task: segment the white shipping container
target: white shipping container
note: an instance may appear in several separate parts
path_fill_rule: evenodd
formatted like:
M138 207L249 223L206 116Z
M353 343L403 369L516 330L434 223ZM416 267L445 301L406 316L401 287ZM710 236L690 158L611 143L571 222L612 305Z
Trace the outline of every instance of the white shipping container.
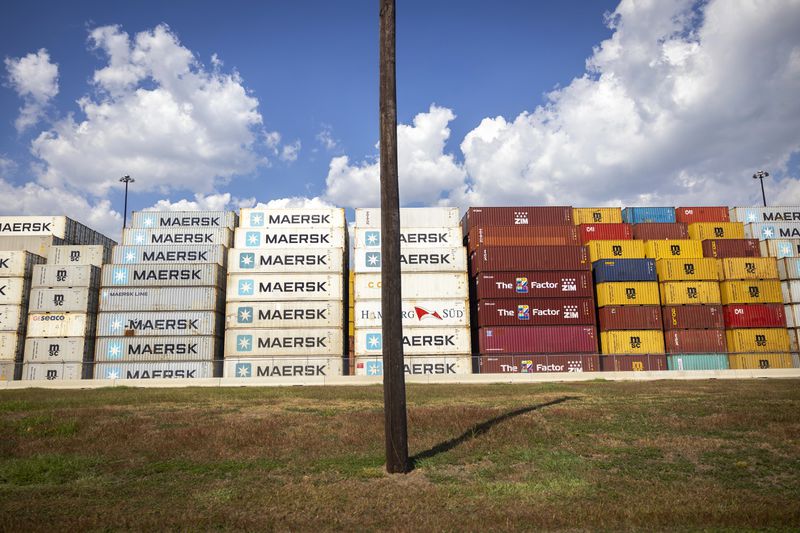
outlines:
M785 257L800 257L800 239L775 239L771 240L764 240L760 241L760 253L762 257L775 257L779 259Z
M401 284L402 298L411 300L416 299L468 299L468 277L466 273L404 273L401 277ZM381 299L381 273L367 273L365 274L356 274L354 280L354 295L356 300L375 299Z
M343 300L343 275L339 274L228 274L227 297L228 301L300 301L323 300Z
M471 354L471 340L469 327L445 327L439 328L403 327L403 340L404 354L411 355L444 355ZM371 356L382 355L382 330L378 328L355 329L354 348L355 356Z
M342 356L344 352L343 337L343 328L300 329L248 329L226 330L224 357L279 356Z
M788 281L782 281L781 286L782 294L784 303L800 303L800 280L790 280Z
M227 257L226 248L221 245L197 245L189 247L184 245L176 245L172 246L161 245L157 246L114 246L110 263L119 264L158 264L181 263L187 264L214 263L225 266Z
M29 312L72 312L93 313L97 311L98 290L95 288L34 288L30 290Z
M800 352L800 335L799 337L800 331L796 328L788 329L790 344L790 350L793 352Z
M100 291L99 311L201 311L205 310L220 311L224 310L224 301L225 293L216 287L168 287L164 288L105 288Z
M400 260L402 272L467 272L467 259L465 247L449 248L442 247L437 249L429 248L409 248L401 249ZM380 250L374 251L360 248L354 250L354 268L356 273L380 272L382 264L382 254Z
M402 318L404 326L425 327L469 326L469 306L467 300L443 300L424 299L420 300L402 300ZM356 328L381 328L382 300L357 300L355 303L353 321Z
M0 277L29 277L31 276L34 265L44 263L45 259L38 255L22 250L2 250L0 253Z
M66 240L57 237L49 236L24 236L18 237L0 236L0 249L10 251L25 251L39 256L43 258L47 256L51 247L68 244Z
M344 272L344 250L340 248L315 248L259 249L249 250L233 248L228 251L229 259L229 267L228 272L246 272L278 273L301 272L305 273L318 272Z
M0 216L0 237L15 236L53 236L61 238L67 238L68 220L65 216ZM75 223L70 220L69 223Z
M99 267L110 261L110 248L100 245L63 245L59 246L52 246L49 250L47 260L47 265L90 265Z
M421 375L464 375L472 373L472 356L410 356L404 358L405 374L410 376ZM355 376L383 376L383 362L381 357L355 357Z
M200 379L218 377L221 373L220 362L202 362L188 361L186 362L168 362L134 363L117 362L111 363L95 363L94 368L94 378L119 380L130 379L148 380L157 379Z
M78 380L82 378L83 367L82 363L26 363L23 366L22 379L25 380L53 381L58 380Z
M130 228L142 228L146 229L157 228L204 227L218 227L232 229L236 227L237 217L236 213L232 211L133 211L131 218Z
M171 312L102 312L98 314L97 327L97 337L110 336L124 336L128 337L141 336L222 336L224 329L224 319L222 314L211 311L175 311Z
M152 245L192 245L221 245L229 247L232 241L232 231L226 228L180 228L174 229L167 228L149 229L123 229L122 245L135 245L139 246Z
M800 304L788 304L784 305L784 309L788 328L796 328L800 327Z
M30 278L0 278L0 305L21 305L28 301L30 289Z
M263 228L268 226L281 227L333 227L342 228L346 226L344 208L323 208L288 208L282 209L278 208L270 209L242 208L240 214L239 228Z
M400 228L400 240L401 248L419 248L440 247L449 248L463 246L463 235L461 226L457 225L453 227L413 227ZM354 241L355 248L376 249L380 250L381 244L381 229L355 228Z
M79 287L99 289L99 282L100 270L97 266L87 265L36 265L33 270L31 285L33 287Z
M339 357L287 357L283 358L262 357L258 358L225 358L224 377L228 378L265 380L279 383L283 381L297 381L289 378L324 378L332 376L341 376L343 372L343 359Z
M322 301L256 302L229 302L226 307L226 328L230 329L237 328L340 328L344 326L343 313L343 301Z
M730 219L733 222L751 223L792 222L800 222L800 206L771 206L769 207L735 207L729 209Z
M32 313L28 314L27 333L28 338L37 337L75 337L94 336L96 324L97 315L84 313L57 313Z
M793 239L800 238L800 223L796 222L771 222L767 223L748 223L744 225L744 233L746 238L751 238L763 240L776 239Z
M25 342L24 361L37 363L46 362L70 362L74 363L91 361L93 357L95 340L94 336L88 337L68 337L34 338L28 337Z
M796 279L800 279L800 258L784 258L777 261L777 265L780 279L783 280Z
M234 248L243 249L265 248L269 249L290 248L343 248L347 245L345 229L340 227L268 227L263 229L239 228L235 229Z
M446 207L429 207L427 208L400 208L400 228L448 228L460 226L460 214L458 208ZM381 223L380 208L355 208L355 228L375 228L380 229Z
M15 332L4 332L0 334L0 361L19 361L23 353L25 337Z
M99 362L154 362L177 361L213 361L221 358L222 338L214 336L179 336L167 337L145 336L135 337L98 337L96 347L94 361Z
M19 305L0 305L0 331L20 332L20 330L24 330L24 326L27 318L26 314L28 310L24 307Z
M15 368L16 364L14 362L4 361L0 360L0 381L14 381L14 376Z
M105 265L102 270L102 287L145 287L149 286L162 287L175 286L182 287L186 286L199 287L203 286L220 287L224 285L226 276L224 268L217 264L196 264L167 263L158 265L144 264L121 265L115 264Z

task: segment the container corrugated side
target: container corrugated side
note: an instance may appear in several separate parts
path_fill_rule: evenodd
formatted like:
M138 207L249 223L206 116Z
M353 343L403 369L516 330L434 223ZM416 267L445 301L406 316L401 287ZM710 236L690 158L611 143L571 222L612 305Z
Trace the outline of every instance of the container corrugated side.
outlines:
M9 277L29 277L31 276L34 265L45 263L44 257L22 250L2 250L0 253L0 277L4 278Z
M591 263L604 259L639 259L645 257L645 247L643 241L633 240L601 240L589 242L587 246Z
M754 352L777 353L789 352L790 348L789 342L788 331L784 328L749 328L747 329L732 329L726 330L727 341L729 352L734 353Z
M472 358L468 356L409 356L404 358L404 367L405 375L414 376L429 376L464 375L472 373ZM355 358L354 372L358 376L369 376L378 377L383 376L383 360L379 357L370 357L360 356Z
M777 260L778 277L782 280L787 280L800 279L800 258L783 258Z
M31 287L70 287L77 288L81 287L99 289L99 284L100 268L90 265L35 265L33 271Z
M568 245L575 246L581 244L578 229L573 226L537 226L524 225L520 226L475 226L467 236L467 242L470 253L484 246L541 246Z
M619 354L615 355L601 355L600 358L601 371L627 371L662 371L667 370L667 363L665 355L655 354L632 354L624 355Z
M160 245L156 246L114 246L110 262L116 264L158 264L181 263L187 264L214 263L225 266L227 262L227 254L224 245L195 245L190 247L183 245Z
M0 238L9 236L13 237L22 236L53 236L61 238L68 238L68 225L75 222L63 216L0 216Z
M594 240L628 240L633 239L631 225L623 223L613 224L608 224L582 224L578 226L579 232L580 242L586 244Z
M533 246L529 247L484 247L470 255L470 272L472 276L484 272L513 271L520 270L549 270L553 271L570 270L588 270L592 267L587 249L582 246Z
M24 327L27 320L27 308L20 305L0 305L0 331L8 331L17 332L21 330L24 331Z
M592 326L501 326L482 328L478 329L479 351L482 355L498 353L513 354L588 353L597 353L597 335L596 328Z
M28 337L25 342L24 355L24 361L37 363L46 362L61 362L74 363L91 361L94 356L95 336L82 337L60 337L38 338Z
M47 258L47 265L90 265L99 267L106 263L110 262L110 247L101 245L63 245L50 247Z
M450 227L401 227L399 236L401 248L444 247L455 247L463 245L463 235L460 224ZM353 242L355 248L380 249L382 240L381 228L373 228L355 227Z
M187 311L220 310L224 308L225 292L215 287L169 287L167 288L103 288L100 292L99 311Z
M575 225L586 224L613 223L622 223L622 208L598 208L588 207L586 208L573 208L573 221Z
M219 264L202 264L190 265L179 263L167 263L158 265L142 264L119 265L115 264L105 265L102 269L102 285L107 288L116 287L183 287L187 286L198 287L222 287L226 280L226 272Z
M126 245L148 246L153 245L216 245L231 246L232 240L232 231L226 228L179 228L175 229L163 228L156 229L124 229L121 244Z
M772 257L764 257L762 258L725 258L719 261L719 267L722 279L727 280L770 279L779 279L779 273L776 259Z
M676 207L676 220L679 222L689 223L704 222L730 222L729 208L725 206L711 207L704 206L700 207Z
M83 370L83 363L30 363L26 362L23 366L22 375L23 380L53 381L58 380L78 380L82 378Z
M744 237L762 240L781 239L796 239L800 238L800 222L771 222L767 223L749 223L744 225Z
M0 305L21 305L29 301L30 287L30 278L0 278Z
M463 246L455 248L405 248L400 251L400 264L402 272L467 272L467 261L466 250ZM356 273L380 272L382 264L382 252L356 248L354 252L354 269Z
M0 238L0 250L13 251L26 251L45 258L49 253L49 249L53 246L68 244L67 241L61 238L50 236L30 236L12 237L4 236Z
M403 325L413 327L446 327L469 326L470 322L469 305L465 299L453 299L449 300L437 299L421 299L419 300L401 300L402 309L401 309ZM382 300L360 300L355 302L353 314L355 328L380 328L382 323Z
M720 259L734 257L759 257L769 255L761 251L758 240L752 239L710 239L702 241L703 251L705 256Z
M632 225L632 234L634 239L643 240L676 239L689 239L688 225L684 223L639 223Z
M600 331L621 330L640 330L651 329L659 331L663 329L662 320L661 307L654 305L646 306L606 306L598 309L598 322Z
M721 303L726 305L730 304L763 303L783 303L784 299L781 289L781 283L777 280L746 280L742 281L724 281L720 283Z
M239 249L270 248L344 248L348 246L346 229L339 227L268 227L263 229L251 228L236 228L232 247Z
M704 257L703 250L701 242L687 239L676 240L670 239L665 239L661 240L649 240L645 242L645 252L647 257L657 259L670 259L681 258L685 259L700 258Z
M609 305L660 305L659 286L658 282L609 282L596 284L597 302L598 307Z
M222 314L211 311L136 312L115 311L117 312L99 312L97 319L97 336L205 336L222 335L224 330L224 318Z
M96 288L34 288L30 290L29 311L38 313L45 312L62 312L95 313L97 310L98 298L98 292Z
M94 379L100 379L125 380L130 379L142 380L161 379L198 379L218 377L221 375L221 362L203 362L188 361L184 362L168 362L134 363L117 362L111 363L94 363Z
M411 355L442 355L465 354L471 353L471 342L470 329L466 327L403 327L403 346L404 354ZM356 328L355 333L355 352L356 356L382 355L382 330L378 328Z
M634 224L654 222L659 223L672 223L676 222L675 211L674 207L627 207L622 210L622 220L627 223Z
M0 332L0 361L20 361L22 357L24 348L25 337L15 332Z
M745 223L776 222L800 222L800 206L770 206L768 207L736 207L730 208L729 212L731 220Z
M330 300L326 301L251 302L228 302L226 308L226 328L230 329L237 328L328 328L343 327L343 305L341 301Z
M553 299L491 299L483 300L477 303L476 322L479 327L492 326L515 326L572 325L595 325L594 299L555 298Z
M660 284L660 291L661 301L663 305L686 305L709 304L721 304L720 286L719 282L713 281L677 281L675 282L665 282Z
M758 353L750 354L729 354L729 364L731 369L758 369L781 368L791 368L794 366L791 354L785 353L768 353L764 354Z
M225 357L282 356L342 356L344 349L342 328L305 328L303 329L247 329L227 330L225 334L224 352Z
M760 328L781 327L796 327L797 323L795 319L796 315L791 311L793 306L785 306L781 304L736 304L723 306L723 311L725 322L725 327L730 329L756 327Z
M296 378L311 379L316 378L321 380L328 377L343 375L344 362L341 357L276 357L240 358L226 358L224 362L224 378L251 379L277 383L296 380Z
M606 331L600 332L600 350L602 354L648 354L665 353L664 338L662 332L654 330L618 330L614 331Z
M478 373L553 373L568 372L572 373L591 372L596 372L600 370L599 355L587 354L549 354L547 355L492 355L478 356L476 360Z
M296 272L300 273L321 272L343 272L345 255L342 248L308 249L262 249L248 250L231 248L228 252L229 258L228 263L229 267L228 272L237 273L257 272L266 273L283 273Z
M774 257L778 259L786 257L800 257L800 239L772 239L774 240L758 241L759 245L760 255Z
M599 283L623 281L658 281L655 261L651 259L606 259L597 261L592 264L595 282Z
M673 329L664 333L665 343L667 353L727 353L727 348L726 338L723 330L717 329Z
M727 354L713 353L694 353L690 354L673 354L667 356L667 361L668 369L674 371L720 370L725 370L729 369L729 359Z
M317 208L242 208L240 212L239 227L244 228L262 228L268 226L293 227L337 227L342 228L346 227L345 212L343 208L336 208L321 207ZM380 221L377 226L380 227Z
M720 275L718 264L718 260L711 258L696 258L694 259L661 259L656 262L656 268L658 275L659 281L719 281Z
M474 296L477 300L488 298L528 298L593 297L594 292L591 273L587 271L540 272L534 271L521 271L519 272L490 272L477 275L473 280L474 288Z
M27 335L29 338L36 337L75 337L94 336L96 323L96 315L84 313L36 313L32 312L28 315L27 330Z
M16 363L12 361L6 361L0 360L0 382L6 381L10 381L14 380L16 372L16 368L19 367L21 375L22 367L22 363Z
M780 282L781 288L781 295L783 302L787 304L792 303L800 303L800 280L789 280Z
M722 329L724 326L723 310L721 305L672 305L662 307L664 330L679 329L690 329L694 328L705 329Z
M471 207L467 209L462 221L463 230L466 236L475 226L505 226L528 225L540 226L573 225L572 208L567 206L540 206L532 207Z
M736 222L702 222L700 223L693 223L688 225L690 238L695 240L718 239L745 239L744 227L742 223Z
M147 229L159 227L170 227L174 228L189 227L218 227L231 229L235 228L238 218L235 212L229 211L204 210L202 211L136 211L132 212L130 227Z
M207 336L196 335L192 336L146 336L124 337L97 337L94 358L95 362L156 362L179 361L210 361L222 358L222 338L214 336Z
M325 274L321 273L303 274L284 274L253 273L249 274L228 274L227 297L228 301L279 301L344 300L343 285L343 276L339 274Z
M469 291L467 273L404 273L401 277L401 299L467 299ZM381 299L381 274L373 273L366 274L357 274L354 281L355 285L354 293L356 301L364 299Z

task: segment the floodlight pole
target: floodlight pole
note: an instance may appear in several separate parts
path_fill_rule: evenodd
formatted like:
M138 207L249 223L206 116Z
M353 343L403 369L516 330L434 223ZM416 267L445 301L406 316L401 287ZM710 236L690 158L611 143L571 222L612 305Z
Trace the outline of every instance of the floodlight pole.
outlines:
M128 194L128 188L129 184L136 181L128 175L124 175L119 181L125 183L124 209L123 216L123 229L125 229L126 225L127 212Z
M763 170L759 170L753 175L753 179L758 179L760 180L762 196L763 206L766 207L767 205L764 188L763 180L765 177L769 177L769 173Z

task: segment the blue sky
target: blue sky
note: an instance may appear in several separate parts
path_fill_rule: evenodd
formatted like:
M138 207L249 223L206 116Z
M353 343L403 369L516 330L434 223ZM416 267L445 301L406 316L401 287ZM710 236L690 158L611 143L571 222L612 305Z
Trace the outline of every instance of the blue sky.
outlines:
M773 173L772 194L800 202L798 177L800 58L800 6L795 0L758 7L747 1L678 2L460 2L398 1L398 102L401 131L401 188L407 205L598 204L745 204L758 201L759 191L738 185L757 168L766 167ZM0 47L6 66L0 97L0 191L13 200L0 201L0 212L11 213L63 207L101 227L112 227L122 203L116 175L129 171L137 181L130 198L130 208L231 207L259 202L293 206L315 201L349 207L374 205L377 128L377 2L306 2L140 2L12 3L0 21ZM168 70L184 60L197 80L170 82ZM125 36L128 57L112 59L112 46ZM100 120L76 102L83 97L102 116ZM20 110L26 106L32 119L21 125ZM47 77L46 65L57 65L57 79ZM133 81L118 83L135 69ZM139 33L149 37L137 46Z

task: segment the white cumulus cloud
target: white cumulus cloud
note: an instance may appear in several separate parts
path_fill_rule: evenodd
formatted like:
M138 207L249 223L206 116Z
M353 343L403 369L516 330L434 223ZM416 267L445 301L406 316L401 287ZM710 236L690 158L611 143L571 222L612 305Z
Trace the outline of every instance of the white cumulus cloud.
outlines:
M297 196L270 200L266 203L258 202L254 207L261 209L270 208L310 208L333 207L337 206L320 197L307 197Z
M301 147L301 140L297 140L290 144L284 145L281 150L280 159L286 162L293 162L297 160Z
M250 207L255 204L255 198L242 199L234 197L229 193L214 193L206 195L198 193L194 195L194 200L185 199L180 199L174 202L169 199L162 199L158 201L153 205L147 208L142 211L208 211L237 210L242 207Z
M5 58L5 66L8 73L8 80L11 86L23 100L24 104L15 123L16 131L21 132L34 125L42 118L51 99L57 95L59 90L58 81L58 65L51 62L49 52L45 49L41 49L37 52L28 54L21 58Z

